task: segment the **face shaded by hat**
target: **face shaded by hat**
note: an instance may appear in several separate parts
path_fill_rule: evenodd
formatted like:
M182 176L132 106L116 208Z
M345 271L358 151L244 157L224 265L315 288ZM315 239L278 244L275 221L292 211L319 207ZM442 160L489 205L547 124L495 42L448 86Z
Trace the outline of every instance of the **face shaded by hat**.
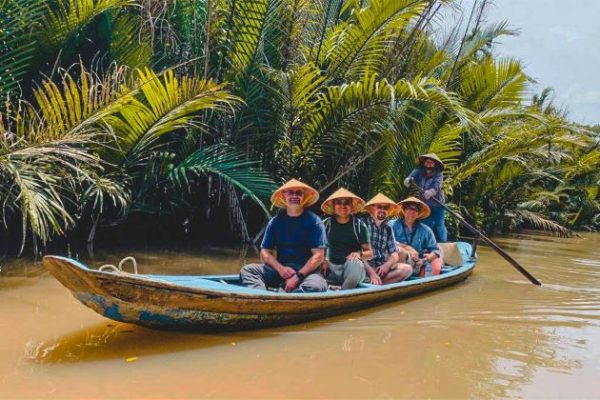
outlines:
M433 160L437 167L440 171L444 169L445 168L444 164L438 156L434 153L428 153L426 154L420 155L416 158L415 163L416 165L420 165L422 166L424 161L427 159Z
M321 206L321 210L326 214L331 215L335 215L334 208L334 201L338 201L344 199L348 199L350 203L351 209L350 213L354 214L361 211L365 204L364 200L348 190L343 188L340 188L325 200Z
M415 197L410 197L398 203L400 208L399 215L404 217L406 208L412 205L416 205L419 211L416 219L420 219L427 218L431 212L430 208L427 204Z
M393 201L382 193L379 193L371 199L366 203L365 208L374 218L377 212L383 208L387 210L387 216L389 217L397 215L401 207Z
M276 207L283 208L287 207L286 195L300 195L301 197L300 205L304 207L308 207L316 203L319 198L319 193L311 187L295 179L291 179L279 188L272 194L271 199L272 205Z

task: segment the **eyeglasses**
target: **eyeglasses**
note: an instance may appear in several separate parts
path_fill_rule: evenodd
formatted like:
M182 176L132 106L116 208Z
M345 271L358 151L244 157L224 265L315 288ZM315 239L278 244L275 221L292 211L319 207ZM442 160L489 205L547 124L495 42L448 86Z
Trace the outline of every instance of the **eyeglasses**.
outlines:
M375 205L375 208L377 209L386 210L387 210L391 207L388 205Z
M406 206L404 207L405 211L412 210L417 212L419 211L419 207L417 206Z
M302 190L286 190L284 193L285 195L290 196L296 196L300 197L304 195L304 191Z
M335 205L350 206L352 202L350 199L342 199L336 200L338 199L334 200L333 199L333 204Z

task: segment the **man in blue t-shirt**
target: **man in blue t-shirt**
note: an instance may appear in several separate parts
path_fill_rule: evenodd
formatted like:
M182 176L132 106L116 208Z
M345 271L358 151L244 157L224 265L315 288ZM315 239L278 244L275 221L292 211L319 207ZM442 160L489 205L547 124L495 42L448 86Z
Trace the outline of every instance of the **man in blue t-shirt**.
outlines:
M323 223L319 217L305 208L315 203L319 196L317 191L309 186L296 180L292 179L273 193L271 200L274 206L286 209L285 211L272 218L267 225L260 252L263 263L245 265L240 272L240 277L243 285L259 289L264 289L283 285L286 292L298 291L303 292L318 292L327 290L327 284L320 272L319 267L324 259L324 250L326 246L326 236Z

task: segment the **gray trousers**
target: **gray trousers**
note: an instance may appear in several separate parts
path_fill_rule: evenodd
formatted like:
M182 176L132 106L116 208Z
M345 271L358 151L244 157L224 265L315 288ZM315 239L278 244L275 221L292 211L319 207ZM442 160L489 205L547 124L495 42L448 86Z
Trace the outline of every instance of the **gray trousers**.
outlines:
M326 277L328 282L341 286L342 289L352 289L356 287L365 279L366 275L365 268L362 260L354 260L350 261L347 261L343 264L334 264L328 261L329 265L328 273Z
M269 287L279 287L284 284L284 280L279 275L273 268L265 264L250 264L243 267L240 272L240 278L243 285L248 287L265 290ZM310 274L301 282L299 286L294 292L322 292L327 290L327 283L324 277L320 273L318 268L316 271Z

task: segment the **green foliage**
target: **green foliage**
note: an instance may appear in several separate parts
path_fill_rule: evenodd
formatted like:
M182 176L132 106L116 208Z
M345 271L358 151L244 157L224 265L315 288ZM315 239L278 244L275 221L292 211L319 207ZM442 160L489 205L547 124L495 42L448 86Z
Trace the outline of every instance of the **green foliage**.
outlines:
M95 18L109 10L117 9L135 4L134 0L61 0L51 3L47 3L48 11L42 23L42 33L40 37L44 44L53 47L59 47L72 35L88 24Z
M0 4L0 99L4 99L12 92L17 91L20 80L29 70L38 45L36 32L43 17L46 9L44 3L36 0L3 0Z
M186 187L189 183L189 175L197 175L213 174L220 177L233 186L239 189L246 195L261 206L265 213L269 214L268 208L265 204L276 187L269 175L262 171L258 162L245 159L245 154L223 143L197 150L172 169L169 174L169 178L180 187Z
M176 77L172 70L167 71L159 77L152 71L147 69L137 71L138 76L133 91L137 92L137 96L131 98L126 107L122 108L103 119L110 127L116 139L115 147L117 152L111 152L109 160L113 163L131 168L144 161L151 152L155 151L162 144L158 141L161 137L179 129L190 127L202 128L201 121L195 120L195 116L208 110L222 112L235 103L236 98L231 96L225 89L225 85L219 85L214 82L188 76Z
M188 196L201 196L206 207L228 207L231 227L247 239L248 219L260 220L246 209L253 202L268 216L268 198L276 183L295 176L326 192L334 185L345 185L366 196L382 191L398 200L409 193L401 184L419 154L433 151L445 162L445 190L450 205L492 233L527 227L568 235L575 229L600 229L600 157L598 131L570 123L565 112L553 105L549 88L529 101L531 80L516 59L495 57L494 47L501 36L514 35L507 22L486 26L477 17L463 34L458 27L442 38L436 28L443 10L457 5L452 1L414 0L191 0L156 2L129 0L4 0L0 9L0 95L6 102L0 117L0 191L5 232L19 226L24 243L27 236L42 244L73 229L90 229L90 239L103 223L117 224L134 211L158 215L193 212Z
M152 49L151 44L145 39L149 33L140 26L141 21L137 16L125 14L117 19L112 30L112 35L109 47L109 53L117 64L126 66L132 69L137 68L142 68L150 64L152 56Z

